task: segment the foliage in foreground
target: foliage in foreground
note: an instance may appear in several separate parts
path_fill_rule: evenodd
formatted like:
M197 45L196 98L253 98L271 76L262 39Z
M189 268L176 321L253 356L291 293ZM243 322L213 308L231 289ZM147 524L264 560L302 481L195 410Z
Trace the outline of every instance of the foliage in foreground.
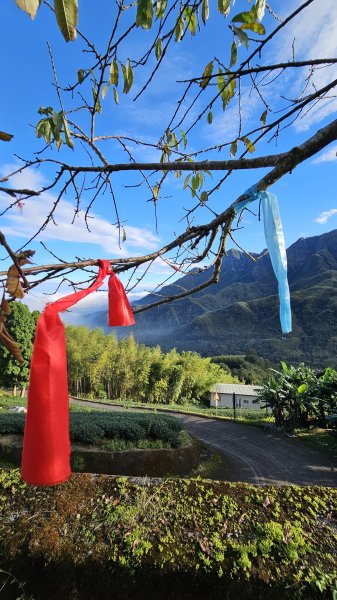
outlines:
M180 433L182 429L182 423L174 417L149 413L114 413L93 411L89 412L72 412L70 414L70 437L73 442L79 442L93 445L103 439L110 439L130 441L145 440L159 440L169 443L171 447L178 447L180 443ZM14 433L23 434L26 415L6 413L0 415L0 435Z
M77 598L97 597L108 598L113 588L115 598L132 597L145 598L155 591L158 598L166 598L168 581L170 594L178 594L178 598L191 598L202 591L212 598L231 598L240 591L241 597L272 598L335 598L337 581L336 536L337 490L327 488L286 486L278 488L271 486L262 487L196 480L167 480L160 483L144 482L140 485L123 478L77 474L65 485L45 489L26 486L21 480L18 470L2 470L0 475L1 518L0 523L0 544L3 568L26 582L26 591L38 598L68 597L75 589Z
M265 406L271 409L277 426L285 426L294 429L300 427L304 428L312 424L322 427L326 426L329 421L332 413L337 411L337 371L331 368L327 368L323 371L317 372L302 363L298 367L288 366L282 361L282 371L273 370L275 374L268 379L260 393Z
M106 335L100 330L91 331L84 327L68 326L66 330L67 334L67 347L69 386L70 391L77 396L86 395L112 399L129 399L154 403L188 402L197 401L207 393L214 382L236 382L237 380L213 363L210 358L203 358L195 352L184 352L180 354L174 349L164 355L158 346L152 349L136 342L132 336L119 340L113 335Z
M37 319L39 314L37 311L30 312L29 308L24 304L20 302L11 302L11 312L8 316L6 322L6 327L11 335L19 344L24 361L21 365L0 342L0 386L5 386L10 387L19 385L24 387L28 383L29 377L29 366L32 350Z

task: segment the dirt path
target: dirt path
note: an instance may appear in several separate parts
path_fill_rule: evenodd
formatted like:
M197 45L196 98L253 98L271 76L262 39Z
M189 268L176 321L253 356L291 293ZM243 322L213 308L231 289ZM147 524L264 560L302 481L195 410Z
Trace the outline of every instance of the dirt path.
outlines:
M319 485L331 487L337 487L337 460L322 453L309 446L273 433L252 426L175 413L176 417L182 420L188 432L193 436L218 451L225 458L226 470L224 479L228 481L240 481L255 484L277 484ZM126 409L100 403L90 402L90 406L115 411ZM88 402L75 401L79 404L88 404Z

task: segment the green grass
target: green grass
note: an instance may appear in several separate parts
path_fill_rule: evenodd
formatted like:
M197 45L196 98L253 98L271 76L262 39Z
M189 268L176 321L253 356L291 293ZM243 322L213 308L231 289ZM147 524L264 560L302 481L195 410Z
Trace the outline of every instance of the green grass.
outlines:
M4 394L0 395L0 414L15 406L26 406L27 402L25 398L15 397L5 394L7 395Z
M296 430L296 439L304 442L332 456L337 457L337 430L327 429L313 428L315 429L301 430Z
M97 400L86 400L89 402L103 402L103 404L112 404L122 406L131 409L143 408L153 412L169 411L176 412L183 412L196 414L208 417L216 416L225 419L234 420L234 410L230 408L219 408L217 409L199 404L154 404L133 402L129 400ZM263 427L274 422L273 416L264 409L236 409L236 421L242 423L258 425Z

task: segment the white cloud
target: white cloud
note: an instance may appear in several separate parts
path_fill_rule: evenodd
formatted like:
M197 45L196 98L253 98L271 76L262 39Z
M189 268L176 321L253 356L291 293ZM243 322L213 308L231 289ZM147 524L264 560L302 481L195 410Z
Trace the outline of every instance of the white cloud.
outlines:
M284 62L288 60L293 60L292 53L292 45L294 41L295 59L300 60L335 57L337 53L337 13L335 0L321 0L311 4L289 23L277 40L275 47L275 54L272 59L276 62ZM306 108L302 118L295 122L294 126L297 131L304 131L331 114L337 112L337 98L333 97L336 91L331 90L326 99L319 101L306 115ZM337 64L325 68L317 67L305 91L306 96L325 86L337 77ZM293 69L291 76L288 71L285 83L285 92L280 92L288 97L295 98L301 93L305 86L309 72L309 68L304 70ZM300 0L291 3L291 10L293 10L301 4ZM289 3L284 3L287 14L290 10Z
M79 213L73 224L74 206L69 200L60 200L55 213L56 226L52 221L39 235L39 240L45 241L50 240L57 240L61 242L95 244L101 247L103 251L109 255L125 256L130 253L129 249L152 250L157 249L160 239L147 229L125 225L126 241L119 246L119 230L107 220L92 212L88 221L90 233L87 229L83 213ZM40 196L31 198L25 201L22 213L14 209L3 217L4 222L2 228L3 234L26 240L33 236L42 225L56 200L56 196L48 192ZM13 187L21 187L33 189L38 189L44 181L39 172L28 169L21 174L15 175L11 181ZM0 210L8 206L8 197L0 196ZM8 171L8 167L3 170Z
M203 129L203 136L213 144L220 144L236 138L238 134L239 122L239 101L235 97L223 113L213 116L213 121L212 125L205 125ZM247 87L241 89L241 104L240 108L241 116L241 120L243 131L247 130L249 123L253 117L256 117L257 106L259 105L260 101L259 97Z
M317 157L312 161L312 164L320 164L320 163L336 161L337 159L337 145L335 145L325 152Z
M337 213L337 209L335 208L334 208L327 211L323 211L318 217L314 219L314 222L316 222L320 224L325 224L331 217Z

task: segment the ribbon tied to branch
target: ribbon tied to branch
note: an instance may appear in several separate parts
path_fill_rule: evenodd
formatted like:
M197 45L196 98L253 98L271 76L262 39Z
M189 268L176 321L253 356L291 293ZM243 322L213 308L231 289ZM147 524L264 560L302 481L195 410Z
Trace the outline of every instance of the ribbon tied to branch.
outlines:
M280 307L280 318L282 333L286 334L292 332L292 320L291 313L290 294L287 273L287 259L283 229L277 199L275 195L266 191L258 191L255 185L245 193L246 199L238 203L234 208L236 213L240 212L250 204L255 201L260 201L261 203L264 223L265 239L274 272L278 282L278 291Z
M70 476L69 405L65 329L58 313L69 308L101 286L106 276L110 274L108 289L108 322L110 326L129 326L135 323L134 317L121 282L111 270L109 261L100 260L98 276L94 283L88 288L64 297L53 303L48 304L38 319L31 363L27 415L25 428L21 475L23 480L33 485L55 485L66 481Z

